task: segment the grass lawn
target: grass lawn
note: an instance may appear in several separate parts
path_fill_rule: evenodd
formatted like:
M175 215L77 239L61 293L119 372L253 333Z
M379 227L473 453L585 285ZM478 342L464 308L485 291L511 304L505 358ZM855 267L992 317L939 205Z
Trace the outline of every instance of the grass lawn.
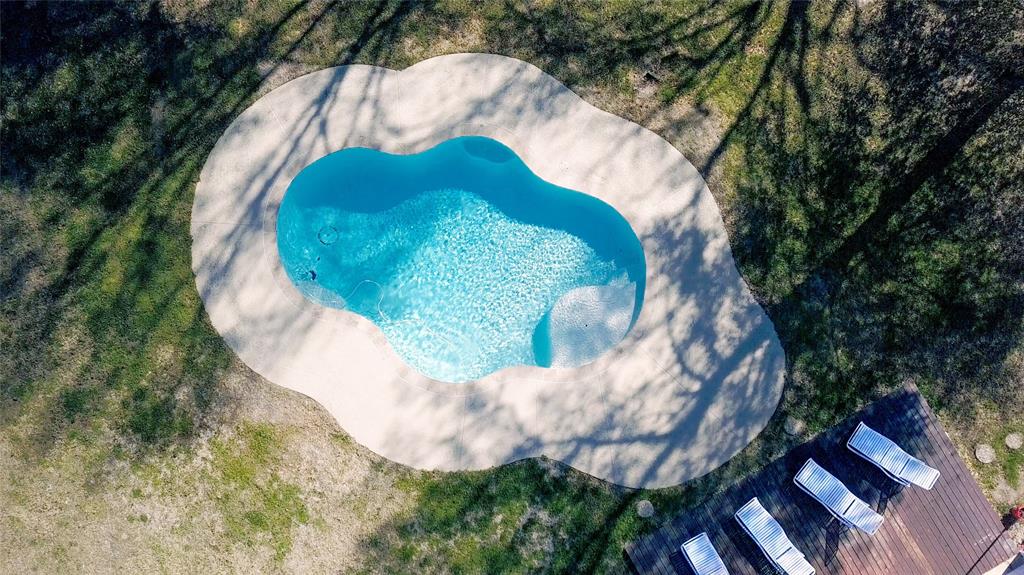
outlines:
M149 4L0 4L0 505L0 563L15 572L174 572L563 573L623 571L622 544L785 452L795 442L780 431L786 415L801 418L813 434L911 378L921 388L1000 511L1023 497L1022 454L1002 447L1005 433L1024 430L1024 77L1024 5L1013 0L942 6L922 2L766 5L743 2L493 2L365 3L317 1L219 2L169 0ZM478 473L417 472L386 461L354 443L316 403L270 384L240 364L207 321L191 275L189 224L194 187L207 155L227 124L263 93L308 71L352 62L402 68L430 56L465 51L502 53L534 63L597 106L645 125L675 144L703 173L720 204L740 270L775 324L788 357L787 389L778 413L763 435L728 464L701 479L661 491L631 491L601 482L550 460L529 460ZM984 467L970 457L980 440L997 446L998 462ZM654 502L656 517L641 520L634 511L640 498Z

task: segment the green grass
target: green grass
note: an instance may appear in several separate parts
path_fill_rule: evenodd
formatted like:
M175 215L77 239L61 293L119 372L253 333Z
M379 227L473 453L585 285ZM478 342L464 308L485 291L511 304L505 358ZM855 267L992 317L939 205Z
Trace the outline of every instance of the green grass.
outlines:
M740 270L771 316L787 353L789 385L780 413L795 414L819 431L909 378L915 380L963 449L985 439L999 448L999 467L974 468L991 487L996 470L1011 479L1022 462L988 431L1009 429L1024 398L1018 382L1024 371L1024 251L1020 239L1024 210L1024 98L1019 91L1021 6L1008 0L969 6L721 3L539 2L334 3L266 2L256 9L233 3L3 5L0 95L0 428L19 460L45 466L76 444L90 445L89 489L120 493L107 468L128 459L134 474L162 483L150 460L192 451L202 435L227 425L237 432L215 436L209 483L232 542L268 548L279 563L289 555L296 525L313 524L305 486L281 479L281 456L302 437L284 440L274 428L213 418L233 355L208 323L191 274L189 226L193 190L205 158L224 129L277 73L355 62L400 68L437 53L486 50L533 62L600 106L642 123L681 104L713 109L723 125L710 150L682 149L697 161L721 205ZM527 461L484 472L448 474L387 473L413 506L377 526L365 542L369 572L535 572L618 571L623 542L657 525L632 513L637 498L650 498L663 520L777 456L789 446L777 417L758 441L717 472L683 486L652 492L625 491L545 462ZM662 79L649 97L634 80L649 70ZM346 434L334 434L334 445L346 454L358 449ZM52 550L68 563L67 547Z
M975 444L984 443L992 446L996 454L995 463L987 465L976 465L975 468L983 485L988 489L994 489L1002 482L1013 490L1024 491L1024 450L1010 450L1005 443L1005 437L1011 433L1024 433L1024 426L1016 422L1003 425L996 425L993 429L988 429L971 438L971 441L965 447L972 455Z
M307 523L310 518L299 487L285 481L273 470L279 464L282 440L271 426L256 424L242 424L235 437L225 442L216 442L213 446L214 497L223 516L230 539L251 546L264 542L272 548L275 561L282 561L292 547L292 526Z
M570 557L580 550L563 554L556 551L565 544L557 539L547 546L540 542L531 550L529 543L536 537L550 537L543 517L558 517L561 526L571 532L596 528L593 519L607 517L619 503L614 495L595 485L578 485L571 489L566 478L556 478L533 462L509 465L496 472L472 473L453 475L430 475L398 483L397 488L413 493L417 501L416 514L405 519L398 527L398 537L406 549L413 543L427 553L414 553L426 569L440 567L430 562L444 556L447 566L457 573L475 573L490 570L513 573L537 570L549 560L558 571L570 567ZM416 569L406 563L413 557L404 557L411 552L399 555L394 568ZM522 554L510 554L503 551L520 542L527 552ZM542 557L546 549L555 550L554 557Z
M1014 451L1007 450L1000 459L1002 465L1004 477L1010 485L1016 488L1020 488L1022 481L1021 476L1022 467L1024 467L1024 454L1019 449Z

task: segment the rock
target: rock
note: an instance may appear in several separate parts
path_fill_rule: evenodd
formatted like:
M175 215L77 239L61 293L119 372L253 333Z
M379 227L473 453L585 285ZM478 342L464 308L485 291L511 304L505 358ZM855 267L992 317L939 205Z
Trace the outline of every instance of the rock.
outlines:
M978 444L975 449L976 458L982 463L987 464L992 463L995 459L996 454L992 446L985 444Z
M655 511L653 505L650 501L645 499L638 502L636 505L637 514L642 518L648 518L652 517Z
M1017 450L1021 448L1024 443L1024 434L1018 433L1012 433L1007 435L1005 439L1005 444L1009 449L1013 450Z
M787 434L792 436L796 436L800 435L804 432L806 425L803 421L790 416L788 416L784 424L784 429Z

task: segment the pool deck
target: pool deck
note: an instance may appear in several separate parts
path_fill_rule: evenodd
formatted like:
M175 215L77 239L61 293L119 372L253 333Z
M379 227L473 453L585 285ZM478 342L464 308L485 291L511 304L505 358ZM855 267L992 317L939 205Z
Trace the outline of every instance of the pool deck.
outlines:
M762 430L775 410L783 388L785 357L773 327L736 270L718 207L697 170L668 142L642 127L591 106L558 81L523 61L489 54L456 54L428 59L402 71L359 65L332 68L301 77L261 97L229 126L209 156L196 189L191 223L193 272L211 322L244 363L271 381L318 400L355 440L389 459L418 468L448 470L479 469L543 454L610 482L633 487L663 487L705 474L731 458ZM592 364L570 369L510 368L465 385L432 381L407 367L372 322L349 312L322 307L305 299L284 275L276 248L276 213L285 189L302 168L324 155L346 147L363 146L394 153L415 153L463 134L488 136L510 146L537 175L551 183L590 194L614 206L630 223L642 243L647 263L647 288L640 318L625 339Z
M1017 549L950 439L917 389L911 385L871 404L842 423L794 449L755 475L748 476L719 494L669 520L657 530L628 544L624 550L633 572L639 575L692 575L681 552L681 543L701 533L706 533L732 575L755 575L775 572L761 552L733 517L736 510L755 496L779 522L793 543L821 575L981 575L1012 557ZM814 459L885 518L874 536L846 527L793 483L793 477L809 457ZM861 420L896 442L903 448L939 470L941 475L932 490L901 486L846 447L847 441Z

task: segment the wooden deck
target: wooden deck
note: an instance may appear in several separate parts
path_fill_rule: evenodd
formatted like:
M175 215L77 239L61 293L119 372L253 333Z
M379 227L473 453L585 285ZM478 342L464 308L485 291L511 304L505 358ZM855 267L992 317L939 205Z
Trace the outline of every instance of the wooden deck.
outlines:
M881 575L904 574L962 575L981 574L1013 556L1017 548L1003 532L1002 524L931 411L915 389L906 389L877 401L842 424L797 447L758 474L745 479L701 505L673 519L654 532L626 546L625 552L636 573L691 575L678 545L705 530L733 575L763 575L775 571L733 518L733 512L754 496L776 517L798 549L802 551L820 574ZM874 536L843 528L825 509L791 483L793 475L810 456L884 516L884 524ZM915 487L902 488L846 448L845 443L858 421L862 421L899 443L904 449L940 470L941 476L931 492Z

